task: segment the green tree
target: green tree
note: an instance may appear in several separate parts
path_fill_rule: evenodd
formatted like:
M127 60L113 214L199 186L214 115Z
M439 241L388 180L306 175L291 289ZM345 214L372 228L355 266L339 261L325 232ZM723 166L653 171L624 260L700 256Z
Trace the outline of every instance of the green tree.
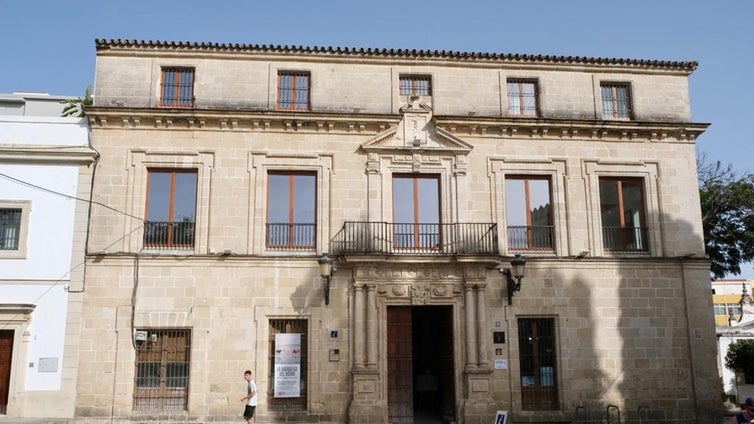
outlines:
M85 92L85 96L62 101L61 103L67 105L63 108L62 115L64 117L86 117L86 108L93 104L92 89L91 85L87 85Z
M706 255L711 259L711 273L714 278L722 278L731 274L736 275L740 274L740 264L754 259L754 175L749 173L738 176L729 164L726 168L719 162L710 165L703 156L699 159L698 174Z
M747 385L754 382L754 339L741 339L729 345L729 349L725 358L725 366L729 369L737 373L743 373L745 376Z

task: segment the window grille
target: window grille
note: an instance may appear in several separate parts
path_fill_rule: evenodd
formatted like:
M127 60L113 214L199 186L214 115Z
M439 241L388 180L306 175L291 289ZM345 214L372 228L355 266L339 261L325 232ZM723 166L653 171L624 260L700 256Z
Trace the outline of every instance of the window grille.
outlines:
M522 406L524 410L553 410L558 409L559 405L557 361L555 333L555 322L553 318L520 318L518 322L518 335L521 383Z
M190 363L191 335L189 330L146 329L146 340L136 340L136 356L134 390L134 411L183 411L187 409Z
M308 325L307 320L301 319L270 319L268 364L269 364L267 401L269 410L288 411L301 411L306 410L307 405L308 335ZM299 333L301 338L300 367L300 396L288 398L276 398L274 389L275 379L275 335L283 333Z
M164 107L187 108L192 108L194 105L194 80L195 72L193 68L162 68L162 84L160 105Z
M630 84L624 83L602 83L601 86L603 109L603 119L628 120L632 119L633 114L631 96Z
M432 96L431 76L425 75L402 75L399 77L400 83L400 95Z
M508 97L508 111L510 116L538 117L538 88L536 80L516 79L510 79L507 81Z
M286 72L278 72L278 97L277 106L279 110L300 111L308 111L310 108L310 74L307 72Z
M21 225L22 209L18 208L4 208L0 210L0 250L18 250L19 246Z

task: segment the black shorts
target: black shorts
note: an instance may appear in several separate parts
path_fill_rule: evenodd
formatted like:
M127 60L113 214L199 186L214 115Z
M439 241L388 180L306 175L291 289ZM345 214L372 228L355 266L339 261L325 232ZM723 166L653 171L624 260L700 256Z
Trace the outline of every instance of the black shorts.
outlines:
M243 415L245 419L249 419L254 417L254 414L256 406L246 405L244 411Z

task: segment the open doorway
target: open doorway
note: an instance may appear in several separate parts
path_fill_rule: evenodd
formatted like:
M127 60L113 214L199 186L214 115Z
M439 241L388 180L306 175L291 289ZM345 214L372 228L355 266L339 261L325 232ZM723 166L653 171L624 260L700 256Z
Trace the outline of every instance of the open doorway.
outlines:
M455 397L453 343L453 306L388 306L388 388L389 422L394 423L447 423L455 421Z

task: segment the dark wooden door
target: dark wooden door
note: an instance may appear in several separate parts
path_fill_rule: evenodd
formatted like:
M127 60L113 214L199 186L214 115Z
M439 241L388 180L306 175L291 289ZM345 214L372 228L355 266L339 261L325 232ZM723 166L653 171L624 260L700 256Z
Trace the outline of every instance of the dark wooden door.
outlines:
M390 423L413 423L413 380L412 357L412 323L410 306L392 306L387 308L387 350L388 372L388 411Z
M2 330L0 333L0 414L4 414L6 413L8 397L9 393L10 381L11 364L13 344L14 332L10 330Z

